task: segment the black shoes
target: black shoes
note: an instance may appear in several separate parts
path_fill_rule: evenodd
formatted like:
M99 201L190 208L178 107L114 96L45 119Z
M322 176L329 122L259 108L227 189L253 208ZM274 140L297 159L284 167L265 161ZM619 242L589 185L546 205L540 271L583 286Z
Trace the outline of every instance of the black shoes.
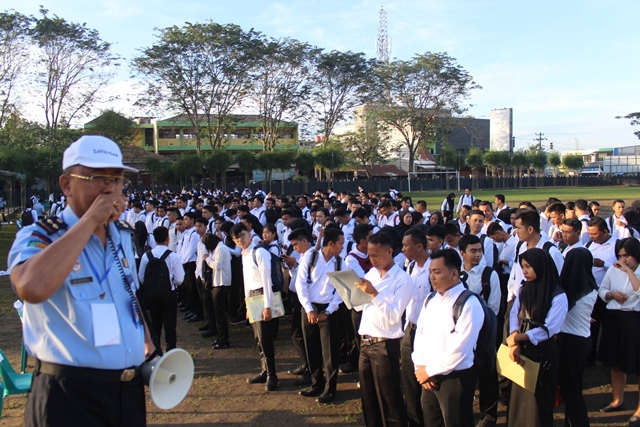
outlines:
M248 384L253 384L266 383L267 381L267 372L263 372L253 377L247 379Z
M306 372L299 378L294 381L294 385L297 386L304 386L311 385L312 381L310 373Z
M236 319L230 320L229 324L236 325L245 323L246 319L246 317L237 317Z
M293 375L303 375L306 371L307 373L307 369L305 365L300 365L300 366L294 369L288 371L288 374Z
M201 335L201 337L206 338L212 337L217 335L217 331L213 330L206 330L206 332L203 332Z
M358 371L358 367L357 366L353 366L350 362L347 362L339 368L339 372L345 374L350 374Z
M202 326L197 329L202 332L209 331L211 329L209 325L207 324L206 324Z
M323 389L316 387L309 387L309 388L299 391L299 395L306 397L317 397L322 395L323 393Z
M183 317L184 320L188 320L190 318L195 316L195 313L188 311L186 311Z
M218 349L229 348L230 344L230 341L228 340L224 340L222 341L217 341L213 343L212 349Z
M190 323L194 323L199 322L203 320L203 317L195 315L194 316L188 319L187 322Z
M327 392L326 393L322 393L321 395L317 397L316 402L320 403L321 404L326 404L330 403L333 399L335 394Z
M278 383L277 376L273 375L268 375L266 379L265 390L268 391L275 391L277 388Z

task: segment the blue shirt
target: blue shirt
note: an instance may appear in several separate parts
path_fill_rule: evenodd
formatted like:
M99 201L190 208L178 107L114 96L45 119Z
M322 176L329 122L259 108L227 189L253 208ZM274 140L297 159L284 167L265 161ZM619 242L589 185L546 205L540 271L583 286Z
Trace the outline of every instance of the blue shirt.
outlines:
M114 246L108 242L105 248L97 236L92 235L69 275L57 292L44 302L36 304L25 302L23 312L23 334L25 345L30 355L43 361L65 365L103 369L122 369L141 365L144 361L144 327L135 320L131 297L124 285L121 270L111 247L116 249L127 280L131 282L134 293L139 287L131 239L131 231L117 228L114 223L109 223L108 230ZM65 230L60 230L49 235L44 228L36 224L20 229L9 253L9 270L45 249L64 234ZM115 305L120 333L120 344L95 347L94 342L94 333L91 304L110 304ZM69 206L61 213L60 218L71 228L80 220Z

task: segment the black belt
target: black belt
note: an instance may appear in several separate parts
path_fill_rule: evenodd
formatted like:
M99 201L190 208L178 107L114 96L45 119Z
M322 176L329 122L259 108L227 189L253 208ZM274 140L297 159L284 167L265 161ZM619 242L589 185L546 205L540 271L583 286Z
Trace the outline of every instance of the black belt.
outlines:
M137 376L140 371L140 367L125 369L112 370L89 368L71 366L52 363L36 360L34 372L80 380L111 382L127 382L132 380Z
M317 303L311 303L313 308L314 308L314 311L319 314L320 313L324 311L328 308L329 304Z
M365 335L361 337L361 345L367 346L375 344L384 341L389 340L389 338L375 337Z

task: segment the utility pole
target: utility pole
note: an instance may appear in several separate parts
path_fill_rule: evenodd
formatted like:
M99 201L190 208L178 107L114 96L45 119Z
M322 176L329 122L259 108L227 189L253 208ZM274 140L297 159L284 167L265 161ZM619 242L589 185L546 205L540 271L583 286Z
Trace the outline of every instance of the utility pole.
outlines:
M547 140L547 138L543 138L544 134L542 133L538 133L534 134L538 137L533 140L537 142L538 142L538 146L540 151L542 151L542 142L543 140Z

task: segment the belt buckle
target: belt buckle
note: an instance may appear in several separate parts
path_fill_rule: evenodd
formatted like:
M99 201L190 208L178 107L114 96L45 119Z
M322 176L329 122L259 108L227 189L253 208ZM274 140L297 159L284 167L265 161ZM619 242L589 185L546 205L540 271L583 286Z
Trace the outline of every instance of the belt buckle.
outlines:
M366 338L362 337L361 340L364 345L371 345L372 343L372 339L370 338Z
M121 383L122 382L126 382L130 381L135 377L136 371L135 369L126 369L122 371L120 378Z

